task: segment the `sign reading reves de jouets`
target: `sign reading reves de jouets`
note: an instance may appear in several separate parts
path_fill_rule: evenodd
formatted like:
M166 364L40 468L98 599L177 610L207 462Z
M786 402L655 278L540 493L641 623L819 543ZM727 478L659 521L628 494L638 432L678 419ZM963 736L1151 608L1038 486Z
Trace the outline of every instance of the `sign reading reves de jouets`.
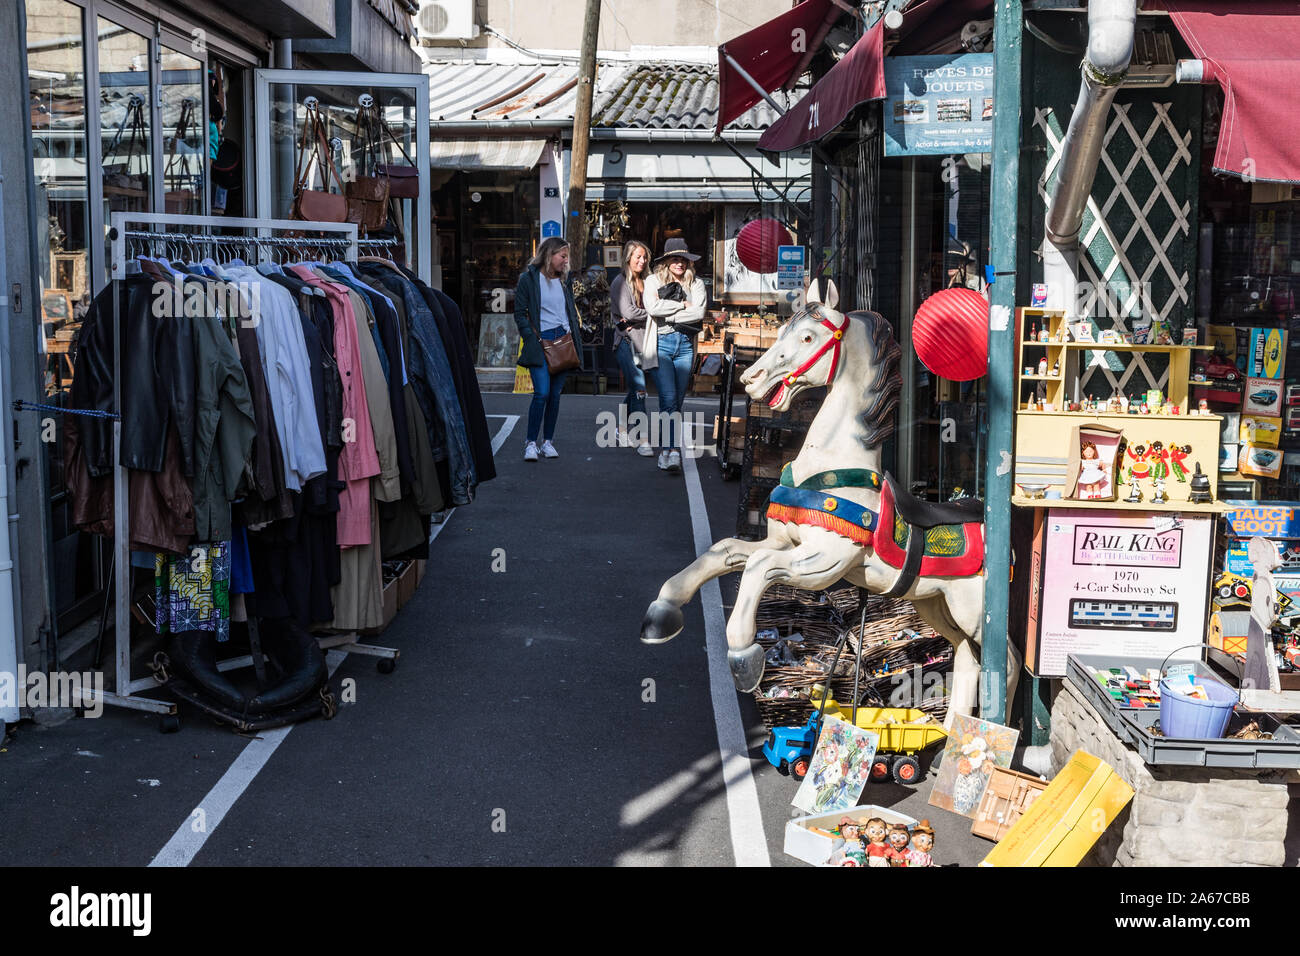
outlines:
M896 156L992 152L992 130L994 62L992 54L885 57L884 74L887 94L884 103L885 156Z
M1202 516L1177 516L1132 512L1054 509L1043 519L1041 592L1035 659L1030 661L1037 676L1064 676L1069 653L1127 657L1162 658L1177 650L1176 658L1194 659L1205 635L1213 518Z

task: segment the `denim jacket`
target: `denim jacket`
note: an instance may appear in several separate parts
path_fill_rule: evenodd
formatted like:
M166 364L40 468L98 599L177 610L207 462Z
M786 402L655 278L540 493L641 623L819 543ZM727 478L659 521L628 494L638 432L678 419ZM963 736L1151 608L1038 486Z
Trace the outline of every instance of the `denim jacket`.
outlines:
M430 426L430 441L436 458L440 458L439 449L444 450L450 479L451 505L465 505L472 501L478 481L449 361L433 316L417 288L406 278L386 267L378 266L364 270L367 278L402 299L406 311L412 346L407 356L408 370L421 410Z

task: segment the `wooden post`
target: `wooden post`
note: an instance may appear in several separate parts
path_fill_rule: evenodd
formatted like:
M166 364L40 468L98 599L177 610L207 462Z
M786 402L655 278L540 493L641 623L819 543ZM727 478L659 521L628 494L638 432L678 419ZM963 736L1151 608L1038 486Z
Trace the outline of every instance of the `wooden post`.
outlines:
M586 231L585 226L585 198L592 106L597 69L596 52L600 14L600 0L586 0L577 93L572 134L570 176L567 209L568 218L566 237L570 244L570 261L572 270L581 271L585 266Z

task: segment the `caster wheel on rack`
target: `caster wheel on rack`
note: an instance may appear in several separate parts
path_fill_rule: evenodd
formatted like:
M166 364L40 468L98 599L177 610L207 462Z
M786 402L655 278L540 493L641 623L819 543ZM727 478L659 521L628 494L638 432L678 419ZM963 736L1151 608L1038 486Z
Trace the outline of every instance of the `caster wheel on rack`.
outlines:
M159 729L161 733L166 734L178 733L181 728L181 723L179 714L164 714L160 716Z
M382 674L391 674L394 670L396 666L396 659L392 658L379 658L376 665L378 672Z

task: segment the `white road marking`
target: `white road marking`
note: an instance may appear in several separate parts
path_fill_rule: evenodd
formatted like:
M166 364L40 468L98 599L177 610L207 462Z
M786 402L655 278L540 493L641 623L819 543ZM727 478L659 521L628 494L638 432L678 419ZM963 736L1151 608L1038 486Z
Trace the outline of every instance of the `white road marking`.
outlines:
M700 595L704 617L711 692L719 750L722 760L721 771L725 787L732 845L737 866L771 866L767 843L749 756L749 749L735 688L726 659L725 619L718 579L712 579L701 588ZM695 458L687 453L683 461L696 554L704 553L713 542Z
M179 827L150 863L151 867L184 867L189 865L230 810L296 725L291 725L268 731L251 740L220 779ZM492 441L493 455L497 453L519 419L519 415L489 416L484 417L503 417L507 420ZM332 650L327 653L328 672L331 677L347 656L342 651ZM434 539L450 518L453 508L441 524L435 526L430 541Z

